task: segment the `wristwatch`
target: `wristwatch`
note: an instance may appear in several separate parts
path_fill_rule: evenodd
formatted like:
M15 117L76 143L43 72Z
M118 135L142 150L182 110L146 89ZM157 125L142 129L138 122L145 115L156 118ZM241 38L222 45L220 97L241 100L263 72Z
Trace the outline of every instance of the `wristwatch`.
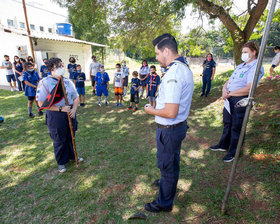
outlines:
M63 111L62 110L62 106L59 106L59 112Z

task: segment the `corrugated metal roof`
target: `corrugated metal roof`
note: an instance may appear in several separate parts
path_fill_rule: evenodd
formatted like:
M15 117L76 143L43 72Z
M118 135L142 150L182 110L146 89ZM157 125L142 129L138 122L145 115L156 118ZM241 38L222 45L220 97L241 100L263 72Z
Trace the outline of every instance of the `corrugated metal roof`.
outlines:
M51 40L57 41L70 42L84 44L100 47L108 47L108 46L92 42L85 41L81 40L71 37L55 34L49 33L45 33L41 32L31 31L31 35L30 36L31 38ZM13 27L5 27L2 25L0 25L0 28L4 30L8 30L13 33L15 33L21 35L28 36L26 31L22 29L18 29Z

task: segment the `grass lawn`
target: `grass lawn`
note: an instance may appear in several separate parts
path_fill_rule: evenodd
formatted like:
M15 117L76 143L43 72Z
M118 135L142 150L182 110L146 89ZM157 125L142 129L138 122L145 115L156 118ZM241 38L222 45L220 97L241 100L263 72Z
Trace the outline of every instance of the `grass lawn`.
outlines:
M33 119L27 118L27 99L23 94L0 90L0 114L5 117L5 122L0 127L0 223L143 223L280 223L280 120L279 113L280 81L264 79L258 89L256 100L259 104L256 107L259 112L252 112L247 132L247 137L244 147L244 153L239 163L228 204L228 215L222 216L220 212L221 203L224 195L231 166L222 162L223 153L211 152L207 147L218 142L222 129L222 112L221 87L228 78L231 72L218 74L213 84L211 95L207 98L200 98L200 82L197 74L191 112L188 121L190 128L182 145L180 178L173 211L165 214L153 214L143 211L144 203L154 200L158 190L150 185L161 175L156 166L156 150L154 117L145 114L142 108L146 104L146 100L140 101L141 109L135 113L114 107L112 87L109 106L97 107L97 97L92 97L89 85L86 91L86 108L78 108L79 129L76 134L78 155L86 159L77 169L74 163L67 164L67 173L59 174L53 153L52 141L49 136L44 117L37 116ZM138 220L130 221L126 219L136 212L144 212L148 217L147 221ZM124 106L128 105L127 97Z

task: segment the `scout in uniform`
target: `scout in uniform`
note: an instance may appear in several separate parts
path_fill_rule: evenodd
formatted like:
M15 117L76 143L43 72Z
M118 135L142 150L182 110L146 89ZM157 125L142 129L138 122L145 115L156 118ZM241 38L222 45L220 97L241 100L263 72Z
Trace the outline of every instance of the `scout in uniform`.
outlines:
M104 94L105 98L105 105L108 106L108 97L109 83L110 79L108 74L109 73L105 72L104 65L101 65L100 70L101 71L97 73L95 78L96 84L96 91L99 101L98 106L100 106L101 108L102 94Z
M49 74L49 72L46 65L48 60L46 59L47 58L43 59L44 64L40 67L40 70L41 78L44 78L48 76Z
M69 75L69 79L72 81L74 81L74 77L77 69L76 60L74 57L70 57L69 59L70 65L69 63L67 67Z
M140 79L138 79L138 73L139 72L135 71L132 73L133 79L132 77L131 82L130 99L130 106L126 109L129 110L133 108L133 111L137 111L138 110L139 98L139 93L138 91L141 86L140 85ZM135 108L131 107L133 106L133 101L135 104Z
M121 66L120 64L116 64L116 69L118 70L114 73L114 77L113 84L115 92L116 100L117 102L115 106L117 106L121 107L122 105L123 86L124 80L124 75L121 71Z
M275 46L274 49L275 54L276 54L273 59L272 62L272 64L270 68L270 75L269 79L272 79L272 74L276 75L275 76L276 79L278 74L273 70L280 64L280 46Z
M80 106L83 107L85 106L85 82L86 78L85 73L83 73L81 69L81 65L77 65L77 70L74 77L74 81L78 94L79 94Z
M124 79L124 94L123 96L125 97L127 93L128 81L129 73L129 69L126 65L126 61L124 59L122 62L121 72L124 74L125 78Z
M14 56L14 65L13 63L15 71L15 72L17 83L17 84L19 91L23 91L25 90L25 86L23 81L22 83L23 75L23 64L21 62L19 57L18 56Z
M140 84L141 86L141 90L140 88L141 93L140 97L143 97L144 92L146 85L148 74L150 73L150 69L146 60L143 60L142 63L142 65L139 71L139 76L141 77L139 77L141 82Z
M11 91L16 91L18 90L16 84L16 79L14 75L12 64L9 59L9 56L8 55L4 55L4 59L6 59L2 62L2 66L0 66L1 69L6 69L6 78L8 83L9 83ZM13 81L13 87L11 82L11 81Z
M242 61L244 62L237 66L228 81L224 84L223 89L222 96L225 101L225 105L227 104L230 106L223 108L223 122L224 126L222 135L220 140L218 144L210 147L212 151L228 151L227 155L223 159L224 162L230 162L234 160L234 158L239 138L246 109L246 107L237 107L237 102L248 96L254 76L256 68L257 62L257 57L259 52L259 48L256 42L248 42L243 46L242 53ZM260 72L258 79L258 82L264 74L264 70L262 66Z
M64 98L63 98L57 103L53 105L46 110L46 123L48 127L51 139L53 140L53 144L55 157L58 164L58 168L61 173L65 172L66 168L65 164L71 160L75 159L71 135L67 113L69 113L72 120L74 134L77 129L78 123L76 117L76 112L79 102L79 98L74 85L68 78L64 78L64 84L66 91L68 100L70 106L66 106ZM65 71L61 59L57 58L50 58L47 64L48 69L52 74L40 81L39 86L37 90L36 99L40 107L41 107L53 89L59 81L60 76L64 75ZM79 162L83 161L83 158L78 158Z
M203 70L202 79L203 85L202 90L201 97L205 95L205 97L207 97L211 89L211 82L214 78L215 73L216 69L216 63L213 59L213 58L212 54L209 53L206 58L206 59L203 63ZM207 87L207 91L206 89L206 85ZM206 93L205 94L205 89L206 91Z
M32 112L32 106L35 99L37 86L40 80L40 78L38 74L35 70L33 64L30 62L26 62L24 66L25 66L25 70L23 74L23 80L25 83L25 96L29 97L28 98L28 114L30 118L33 118L35 116ZM38 114L41 116L43 115L43 112L39 111L39 107L37 102L35 102L37 106L38 110Z
M155 103L158 90L160 83L160 79L159 74L158 76L156 72L156 68L153 64L150 68L151 73L149 75L147 79L146 92L147 90L147 96L149 100L150 105L154 107L156 106L156 103Z
M145 204L145 209L150 212L170 212L173 207L173 203L176 191L179 175L180 154L181 144L186 135L187 129L187 120L190 108L194 86L193 75L187 63L185 58L178 55L178 46L174 37L169 34L164 34L158 37L153 42L154 47L155 45L156 58L160 64L160 66L167 67L166 73L162 79L159 89L156 101L156 109L149 105L145 105L145 110L148 114L155 115L155 121L157 124L156 138L157 146L157 165L161 172L161 178L159 182L159 192L158 197L155 201Z

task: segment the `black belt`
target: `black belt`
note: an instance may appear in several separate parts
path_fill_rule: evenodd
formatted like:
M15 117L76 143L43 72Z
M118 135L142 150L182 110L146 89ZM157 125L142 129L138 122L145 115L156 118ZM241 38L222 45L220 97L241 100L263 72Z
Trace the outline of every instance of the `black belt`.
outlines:
M174 127L172 128L177 127L183 124L185 121L183 121L177 124L171 125L165 125L157 124L157 127L160 128L164 129L168 129Z

